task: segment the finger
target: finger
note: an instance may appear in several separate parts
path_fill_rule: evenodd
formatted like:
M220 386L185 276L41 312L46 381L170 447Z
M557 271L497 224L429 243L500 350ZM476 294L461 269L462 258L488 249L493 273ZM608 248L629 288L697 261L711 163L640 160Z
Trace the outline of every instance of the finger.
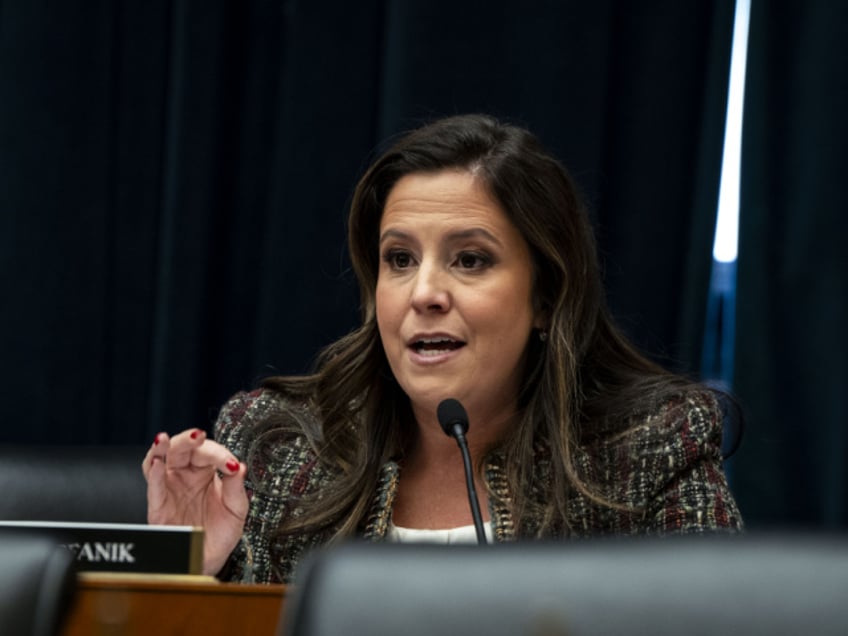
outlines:
M165 464L164 460L160 457L154 456L147 474L147 497L148 523L159 523L165 521L157 517L158 512L167 504L168 493Z
M225 475L229 475L238 471L238 460L229 449L217 442L208 439L204 439L192 452L189 459L188 467L195 469L214 469ZM173 454L173 449L168 460L168 468L174 470L174 463L171 458Z
M182 432L172 437L170 441L170 447L168 451L167 460L168 468L173 470L188 467L193 464L192 457L195 451L203 444L206 439L206 432L197 428L193 428Z
M153 442L142 460L142 469L145 479L149 479L149 474L154 458L157 457L164 462L166 456L170 445L170 439L166 433L160 431L154 438Z
M226 472L222 470L222 484L221 491L223 504L233 515L242 520L246 519L248 508L248 501L245 489L246 466L234 458L226 463Z

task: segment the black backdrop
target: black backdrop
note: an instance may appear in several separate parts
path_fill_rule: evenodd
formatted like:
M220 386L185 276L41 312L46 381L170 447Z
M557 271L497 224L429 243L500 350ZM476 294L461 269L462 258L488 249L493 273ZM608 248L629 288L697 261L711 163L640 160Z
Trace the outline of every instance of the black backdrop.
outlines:
M344 251L346 206L352 186L383 139L433 116L485 110L531 127L574 172L591 205L600 240L611 304L622 325L638 343L677 370L698 370L718 180L733 11L731 0L638 2L395 0L227 3L222 0L103 0L72 4L29 0L1 0L0 5L0 381L3 440L30 443L135 443L150 440L156 431L209 425L223 399L268 373L306 371L317 349L357 323L357 296ZM823 423L805 418L770 429L771 458L757 451L780 387L739 382L744 403L753 411L751 441L737 461L740 498L758 499L757 481L787 470L779 454L789 455L799 432L837 461L830 472L846 484L840 456L820 434ZM803 23L806 32L779 53L797 72L784 78L763 49L752 85L766 92L748 106L768 110L773 92L790 94L807 75L802 63L824 64L822 90L841 68L816 39L816 24ZM782 501L767 509L750 503L754 519L796 521L790 498L816 499L796 482L776 480L771 496ZM742 261L740 295L758 306L740 317L740 342L774 300L744 290L761 284ZM801 2L757 16L753 31L766 40L772 28L794 29ZM758 374L757 364L780 365L774 340L740 353L741 376ZM799 221L784 200L786 236L845 195L827 187ZM802 130L810 109L786 108L779 117ZM817 148L792 136L783 142L812 162ZM769 124L745 138L749 148L772 134ZM771 173L758 176L759 192L772 197ZM826 182L798 180L786 187L814 188ZM763 233L743 229L743 241L760 242ZM845 273L833 273L844 299ZM844 41L824 19L837 47ZM826 163L836 172L836 145ZM843 110L830 106L825 113L836 119ZM832 412L826 429L838 436ZM835 508L845 522L844 501Z
M751 29L748 90L743 138L742 201L740 236L736 388L748 415L747 439L734 462L735 489L748 516L762 522L848 528L848 274L848 120L848 3L823 1L772 1L754 3Z

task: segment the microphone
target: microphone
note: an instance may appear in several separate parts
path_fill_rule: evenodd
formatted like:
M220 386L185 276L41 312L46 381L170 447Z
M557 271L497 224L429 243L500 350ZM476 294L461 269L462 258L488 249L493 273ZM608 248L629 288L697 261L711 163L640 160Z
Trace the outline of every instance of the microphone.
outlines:
M444 432L449 436L455 438L462 454L469 500L472 515L479 545L487 545L484 527L473 477L472 464L465 435L469 427L468 417L464 408L458 400L450 398L440 402L437 408L437 417Z

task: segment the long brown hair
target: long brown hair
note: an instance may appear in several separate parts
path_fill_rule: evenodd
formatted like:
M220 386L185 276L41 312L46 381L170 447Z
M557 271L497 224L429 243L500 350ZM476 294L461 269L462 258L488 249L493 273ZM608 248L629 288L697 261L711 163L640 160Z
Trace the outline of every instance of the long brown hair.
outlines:
M504 454L513 515L520 530L524 518L542 519L533 532L542 535L568 532L568 498L575 489L599 503L611 504L575 470L574 449L599 434L627 426L628 418L654 407L664 395L685 383L639 354L614 326L605 303L594 238L588 217L569 173L528 131L481 114L442 119L404 135L372 164L354 190L349 219L349 252L360 285L362 326L322 351L312 376L268 378L263 384L308 405L315 419L285 415L270 423L259 445L278 435L307 433L321 460L339 477L322 490L320 505L307 506L304 515L283 521L282 533L331 528L334 538L352 535L365 519L383 463L402 454L410 438L411 406L390 372L377 330L375 297L379 260L379 225L386 198L399 179L411 173L458 169L472 170L498 202L529 245L534 262L534 306L546 319L548 337L544 343L531 337L524 380L520 391L518 423L494 451ZM551 452L551 480L544 497L531 496L534 453L540 443Z

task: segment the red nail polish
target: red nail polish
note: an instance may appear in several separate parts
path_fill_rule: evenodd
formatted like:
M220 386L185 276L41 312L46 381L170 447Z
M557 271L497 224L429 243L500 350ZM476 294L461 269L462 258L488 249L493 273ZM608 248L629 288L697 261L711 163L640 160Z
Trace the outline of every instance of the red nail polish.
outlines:
M191 439L196 439L199 437L200 433L200 431L198 430L193 430L190 435Z
M160 439L162 435L162 433L157 433L154 439L154 445L158 445L160 443Z
M237 472L240 466L239 462L232 460L226 462L226 468L231 472Z

